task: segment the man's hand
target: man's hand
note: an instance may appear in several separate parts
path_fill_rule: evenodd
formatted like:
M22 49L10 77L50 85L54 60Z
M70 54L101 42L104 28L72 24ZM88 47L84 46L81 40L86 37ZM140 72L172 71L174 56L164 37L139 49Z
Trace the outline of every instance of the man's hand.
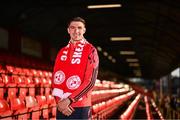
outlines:
M74 110L75 109L71 109L69 106L68 108L63 110L62 113L67 116L70 116Z
M57 106L59 111L63 113L63 114L68 116L71 115L74 110L73 108L69 106L71 102L69 99L70 98L67 98L59 101L58 102Z

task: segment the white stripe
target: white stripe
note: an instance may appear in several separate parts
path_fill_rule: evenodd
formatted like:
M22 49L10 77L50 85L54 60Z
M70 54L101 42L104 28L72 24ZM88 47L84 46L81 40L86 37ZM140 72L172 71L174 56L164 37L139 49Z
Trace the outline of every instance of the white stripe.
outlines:
M56 88L54 88L52 92L52 95L55 96L56 96L62 99L63 95L63 90Z
M64 99L70 96L72 93L66 92L65 94L64 91L62 89L54 88L52 92L52 95L55 96L60 97L58 98Z

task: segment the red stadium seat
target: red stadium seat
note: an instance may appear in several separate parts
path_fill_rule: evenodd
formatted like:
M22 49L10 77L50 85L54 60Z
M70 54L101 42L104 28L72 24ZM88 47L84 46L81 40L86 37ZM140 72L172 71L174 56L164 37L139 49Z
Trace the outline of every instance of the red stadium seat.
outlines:
M31 119L39 119L41 112L39 111L40 109L36 99L32 96L26 96L25 100L26 98L26 107L30 109L27 111L32 113Z
M50 79L52 76L52 72L48 72L49 76Z
M17 97L16 95L17 91L16 84L14 83L10 83L7 85L8 89L8 96L7 101L8 101Z
M49 76L47 71L43 71L43 77L48 77Z
M35 96L35 84L31 83L33 84L30 84L28 85L29 89L29 95L31 96Z
M19 90L19 98L20 96L21 100L24 100L27 94L28 90L27 85L28 85L26 81L29 80L24 76L18 76L18 81L20 82L17 83Z
M8 117L5 116L11 116L12 115L12 111L10 109L8 104L6 100L2 99L0 99L0 119L2 117L7 117L5 118L6 119L11 120L12 118L13 117Z
M27 94L28 90L26 87L25 89L26 85L26 84L23 85L19 87L21 87L23 88L20 88L19 93L19 98L22 100L24 100Z
M36 96L37 102L38 100L38 105L40 106L44 106L42 105L46 104L46 97L44 96Z
M39 76L37 74L37 70L33 69L31 69L31 71L34 77L35 77Z
M32 77L27 77L25 81L26 84L29 89L29 92L28 92L30 96L35 96L35 85L32 79Z
M52 116L56 116L56 112L57 106L56 108L56 103L55 103L51 105L52 109Z
M15 111L14 114L15 115L19 116L18 117L18 119L28 119L28 112L27 114L28 110L25 106L25 102L19 98L14 98L16 99L11 99L11 110Z
M0 99L0 113L6 112L6 111L10 110L9 106L6 100L2 99Z
M39 77L43 77L43 72L41 70L37 70L37 74Z
M19 67L15 67L15 69L14 74L23 75L24 75L22 70L23 69Z
M13 73L15 70L16 69L12 66L8 65L6 65L6 69L9 70L7 71Z
M51 79L47 78L46 80L46 84L44 85L45 89L45 96L47 96L51 94L51 86L52 82L51 84Z
M52 113L52 117L53 115L55 118L56 114L56 110L57 106L56 108L56 102L54 96L50 95L49 95L45 98L47 98L47 104L49 104L49 109L50 107L49 113Z
M37 96L37 99L40 109L44 109L42 111L43 118L44 118L48 119L49 117L49 111L47 101L46 102L46 97L44 96Z
M26 99L26 107L28 108L32 108L38 106L37 99L36 101L35 97L31 96L26 96L25 101Z
M11 110L13 110L24 109L25 108L25 104L24 101L23 101L19 98L15 98L10 100L11 104Z
M2 79L4 84L9 84L7 83L11 82L11 77L7 76L9 75L1 74Z
M28 70L30 69L24 68L22 70L25 75L28 76L32 76L32 73Z
M50 95L51 91L51 88L50 87L46 87L45 90L45 96L46 96Z
M35 84L38 85L39 85L41 81L40 78L36 77L34 79Z
M47 104L49 104L50 105L55 103L55 101L54 96L50 95L49 95L45 98L47 98Z
M45 98L47 98L47 103L49 106L49 113L53 114L51 115L55 117L56 115L56 102L54 96L50 95L49 95Z

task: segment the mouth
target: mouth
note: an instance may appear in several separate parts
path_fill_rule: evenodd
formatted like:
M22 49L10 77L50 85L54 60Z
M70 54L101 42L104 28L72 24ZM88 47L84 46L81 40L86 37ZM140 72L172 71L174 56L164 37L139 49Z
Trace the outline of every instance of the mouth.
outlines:
M74 37L79 37L81 35L77 34L74 34Z
M75 33L74 36L79 36L79 34Z

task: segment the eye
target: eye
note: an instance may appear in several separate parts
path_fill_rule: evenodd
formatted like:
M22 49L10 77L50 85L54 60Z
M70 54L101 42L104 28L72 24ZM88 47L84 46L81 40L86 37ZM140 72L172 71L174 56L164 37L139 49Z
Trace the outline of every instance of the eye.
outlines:
M82 29L82 27L78 27L78 29Z
M68 27L71 29L75 29L75 27L73 26Z

